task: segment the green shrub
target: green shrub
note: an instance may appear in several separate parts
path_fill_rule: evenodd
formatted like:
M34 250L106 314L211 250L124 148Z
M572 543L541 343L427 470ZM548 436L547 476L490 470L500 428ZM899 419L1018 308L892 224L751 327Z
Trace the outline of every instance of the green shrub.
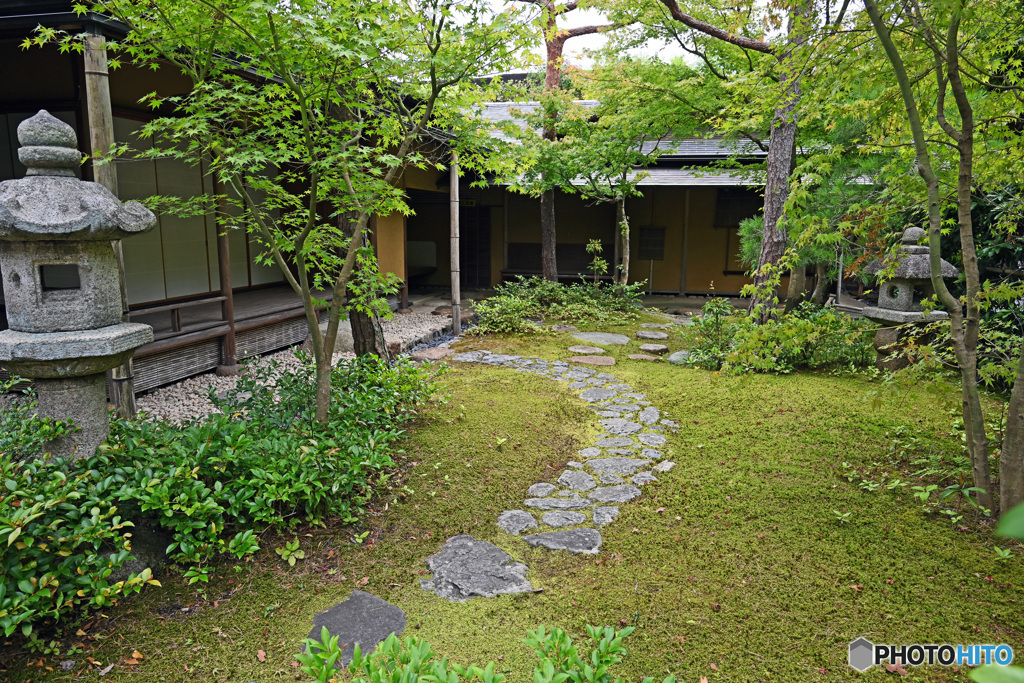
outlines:
M695 319L690 327L689 334L691 338L690 354L686 359L685 363L711 370L720 370L731 348L735 337L745 322L743 319L732 319L735 310L726 298L712 297L702 308L702 314Z
M74 429L73 424L40 417L36 414L37 403L33 389L15 393L15 388L24 381L19 378L13 377L7 380L0 380L0 400L5 401L0 407L0 457L15 461L39 457L44 454L47 442L65 435Z

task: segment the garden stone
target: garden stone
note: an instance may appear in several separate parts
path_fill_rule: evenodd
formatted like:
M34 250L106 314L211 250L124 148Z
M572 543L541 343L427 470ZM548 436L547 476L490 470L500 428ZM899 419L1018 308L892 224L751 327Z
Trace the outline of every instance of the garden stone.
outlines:
M571 380L565 377L555 377L553 378L555 381L566 382L570 382Z
M525 505L528 507L541 510L577 510L589 507L592 504L586 499L535 498L530 498L525 501Z
M442 347L435 347L422 350L411 354L411 359L415 361L427 361L427 362L439 360L454 352L450 348Z
M561 333L566 333L577 332L578 328L572 325L562 324L551 325L550 330Z
M598 481L602 484L608 486L621 484L625 484L625 480L617 475L608 473L599 474Z
M657 361L660 359L657 357L644 354L629 354L627 357L634 360L649 361Z
M615 404L607 407L607 410L619 413L626 413L635 412L640 409L638 405L632 404Z
M538 525L532 514L519 510L503 511L499 517L497 523L499 527L508 533L518 535L525 530L530 529L535 529Z
M497 365L502 365L518 359L519 357L514 355L496 354L492 354L484 357L481 361L486 364Z
M639 348L640 352L661 355L666 353L670 350L668 346L661 344L642 344Z
M637 417L642 422L649 425L656 423L660 418L660 413L656 408L650 407L646 407L641 411Z
M643 323L639 325L641 328L652 329L664 329L668 327L668 324L650 323Z
M671 363L676 364L686 364L687 360L691 353L687 351L678 351L668 356L667 360Z
M571 380L578 381L583 381L587 379L590 375L589 373L582 372L582 369L574 369L566 373L562 376Z
M578 363L586 365L601 366L607 367L615 365L615 359L611 357L591 355L585 356L575 356L569 359L572 362Z
M618 392L605 388L595 388L589 389L580 394L580 398L588 402L593 402L600 401L612 398L616 396Z
M640 393L626 393L622 395L627 398L639 401L647 399L645 395Z
M607 473L621 475L631 475L646 466L650 465L652 461L633 458L613 457L590 460L586 463L593 471L602 474Z
M630 339L624 335L618 334L598 332L584 332L573 334L573 337L580 340L594 344L609 345L627 345Z
M596 484L592 476L583 472L567 471L561 474L557 481L557 483L575 491L586 492L596 487Z
M587 384L595 386L601 386L605 384L606 380L599 379L595 378L591 378L587 380Z
M600 506L593 509L593 520L596 525L603 526L609 524L619 515L619 508L616 506Z
M406 626L406 618L403 610L367 592L354 589L348 599L320 613L315 616L309 638L320 641L323 626L327 628L332 637L337 637L343 649L340 661L340 666L347 666L352 660L355 644L359 645L361 652L365 655L373 651L377 645L392 634L400 634Z
M448 540L439 552L425 560L434 577L429 580L421 580L421 587L453 602L464 602L474 597L494 597L500 594L533 592L533 587L525 576L527 568L524 564L512 561L509 555L493 544L478 540L468 535L459 535Z
M587 459L599 456L601 453L601 449L594 447L590 447L582 449L577 453L586 459Z
M584 389L590 386L587 382L576 381L569 384L569 388L574 389Z
M629 392L633 389L629 385L625 384L613 384L611 385L606 385L605 389L613 390L619 392Z
M575 354L584 355L600 355L605 353L604 349L597 347L585 345L575 345L568 347L567 350Z
M566 491L562 490L564 491L559 491L556 495L559 497L563 498L578 499L582 497L577 492L573 491Z
M573 461L569 461L566 466L575 469L583 469L584 465L584 464L579 462Z
M545 513L542 517L543 523L549 526L554 527L576 526L586 521L586 515L582 513L576 512L553 511Z
M638 473L631 478L632 483L637 486L641 486L650 483L659 481L650 471L644 471Z
M671 461L663 461L654 466L653 470L657 472L667 472L671 470L675 465L675 463Z
M638 438L642 444L649 446L653 446L657 447L662 446L666 443L666 437L658 434L640 434Z
M524 540L532 546L540 546L552 550L561 550L577 554L586 554L597 555L602 541L601 533L594 529L585 528L581 529L566 530L526 536Z
M633 434L638 432L643 428L640 424L619 418L605 419L601 420L601 425L606 429L608 433L617 436L623 436Z
M625 437L610 437L601 439L596 442L596 445L603 448L618 448L634 446L637 444L632 439Z
M628 398L622 397L613 398L611 402L614 404L623 405L632 404L632 400Z
M664 332L649 330L640 330L635 333L636 337L641 339L656 340L663 340L667 339L669 335Z
M659 423L663 425L670 428L679 428L679 423L675 421L667 419L662 419Z
M555 491L556 487L549 483L535 483L529 487L527 491L528 495L536 497L544 497L548 496Z
M641 449L640 456L644 458L659 459L663 457L663 453L658 450L649 448Z
M639 497L643 493L635 486L627 484L623 485L599 488L588 494L590 500L598 502L611 502L624 503Z
M612 375L608 373L602 372L596 375L595 377L602 380L611 381L617 379Z
M618 416L618 413L606 410L602 410L596 413L598 416L604 418L613 418Z
M631 457L635 455L635 449L628 448L626 449L607 449L605 452L606 455L621 456Z

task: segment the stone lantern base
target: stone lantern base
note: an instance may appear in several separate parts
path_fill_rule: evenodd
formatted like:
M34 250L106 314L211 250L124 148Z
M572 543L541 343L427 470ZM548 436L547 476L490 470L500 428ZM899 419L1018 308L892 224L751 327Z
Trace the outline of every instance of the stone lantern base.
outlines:
M90 457L109 435L109 418L107 396L106 373L99 373L91 375L60 379L35 379L35 385L38 401L38 412L41 417L72 421L78 429L64 436L49 442L47 448L51 455L62 457Z
M905 344L915 326L948 318L948 314L943 311L933 311L927 314L916 312L898 311L875 307L865 307L862 312L864 317L887 326L876 332L873 342L877 355L875 365L878 369L892 371L908 367L913 360L904 350Z

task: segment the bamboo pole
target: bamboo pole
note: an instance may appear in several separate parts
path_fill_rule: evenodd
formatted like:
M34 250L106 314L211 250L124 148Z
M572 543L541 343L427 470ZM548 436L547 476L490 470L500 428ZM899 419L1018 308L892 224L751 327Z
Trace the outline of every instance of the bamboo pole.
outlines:
M460 269L459 236L460 227L459 216L460 201L459 195L458 153L453 150L450 167L450 224L451 228L450 247L451 281L453 332L456 336L461 334Z

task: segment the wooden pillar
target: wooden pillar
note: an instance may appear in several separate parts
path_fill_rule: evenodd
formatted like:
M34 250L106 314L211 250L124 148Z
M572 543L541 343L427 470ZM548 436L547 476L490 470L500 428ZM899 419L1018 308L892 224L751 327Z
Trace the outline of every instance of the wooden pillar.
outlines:
M84 57L85 85L91 152L94 157L107 152L114 142L113 121L109 89L109 83L105 39L96 28L91 27L85 42ZM133 375L133 363L131 358L124 364L108 371L108 387L111 401L119 418L130 418L136 414ZM113 161L102 164L92 163L93 180L102 185L114 194L118 193L117 170ZM123 255L120 240L113 240L111 244L118 264L122 307L122 322L130 322Z
M461 313L460 292L461 288L460 277L459 231L460 227L459 216L460 210L458 160L457 153L453 149L450 167L450 224L451 228L450 247L451 281L453 332L456 336L461 334Z
M217 223L216 228L217 234L218 268L221 291L221 295L225 297L221 303L222 311L222 318L228 323L228 329L222 340L222 363L216 369L217 375L238 375L241 368L237 363L236 336L236 326L233 302L233 290L231 270L229 241L227 230ZM227 206L225 197L218 200L218 214L226 215ZM225 187L221 186L219 191L223 194Z

